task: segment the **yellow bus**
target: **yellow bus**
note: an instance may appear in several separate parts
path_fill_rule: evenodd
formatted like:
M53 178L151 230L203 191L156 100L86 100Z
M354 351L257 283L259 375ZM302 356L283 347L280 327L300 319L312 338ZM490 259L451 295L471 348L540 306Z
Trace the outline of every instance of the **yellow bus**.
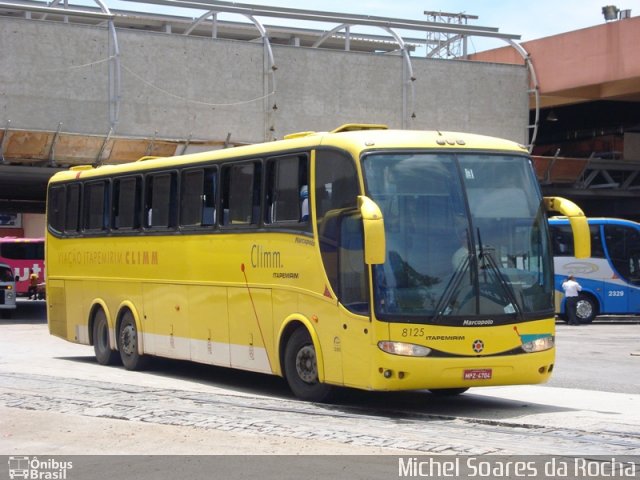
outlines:
M93 345L98 363L122 362L127 369L142 369L150 356L161 356L282 376L298 398L322 402L336 385L380 391L425 389L453 395L475 386L541 383L547 380L554 366L554 279L546 212L552 209L572 218L577 255L589 256L589 237L585 217L574 204L559 198L542 198L526 149L510 141L470 134L391 130L382 125L348 124L330 132L292 134L279 141L167 158L145 158L129 164L76 168L53 175L48 188L46 249L49 328L52 334L77 343Z

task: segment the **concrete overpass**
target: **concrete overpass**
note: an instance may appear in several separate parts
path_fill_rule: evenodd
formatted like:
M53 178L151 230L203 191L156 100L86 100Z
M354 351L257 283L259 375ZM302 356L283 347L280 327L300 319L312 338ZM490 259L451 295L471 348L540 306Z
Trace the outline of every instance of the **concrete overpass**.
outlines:
M592 27L526 42L521 44L531 56L537 76L539 92L539 111L531 103L531 121L539 126L533 151L539 179L546 194L567 196L579 203L588 214L595 216L619 216L640 221L640 57L637 52L640 41L640 17L631 17L629 10L628 14ZM472 56L473 60L521 64L523 60L508 47L479 53Z

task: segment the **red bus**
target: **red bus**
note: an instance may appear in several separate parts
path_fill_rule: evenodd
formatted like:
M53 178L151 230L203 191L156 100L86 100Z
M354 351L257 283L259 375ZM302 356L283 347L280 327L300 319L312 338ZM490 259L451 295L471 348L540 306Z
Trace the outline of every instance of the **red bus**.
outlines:
M39 278L39 283L44 283L45 276L44 255L44 238L30 238L0 237L0 263L5 263L12 267L15 276L19 277L16 287L18 296L26 296L28 292L30 271L32 268Z

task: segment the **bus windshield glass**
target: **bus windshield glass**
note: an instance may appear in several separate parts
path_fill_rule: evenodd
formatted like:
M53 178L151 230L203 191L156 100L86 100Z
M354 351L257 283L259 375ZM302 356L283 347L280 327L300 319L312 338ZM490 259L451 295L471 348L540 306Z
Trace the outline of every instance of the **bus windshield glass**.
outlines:
M14 277L12 269L8 266L0 265L0 283L11 283L14 281Z
M375 313L380 320L422 323L476 325L484 320L492 324L514 322L548 316L553 309L553 283L546 218L541 196L527 157L471 153L391 153L371 153L362 159L368 194L380 207L384 217L387 250L384 264L373 267Z

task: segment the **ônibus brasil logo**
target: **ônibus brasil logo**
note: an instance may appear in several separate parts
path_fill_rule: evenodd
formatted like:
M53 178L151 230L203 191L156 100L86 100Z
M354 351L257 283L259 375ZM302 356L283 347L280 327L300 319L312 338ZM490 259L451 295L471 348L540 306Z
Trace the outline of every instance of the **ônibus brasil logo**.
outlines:
M67 480L67 471L73 468L72 461L61 461L49 458L45 460L41 460L36 457L20 456L10 456L8 460L9 476L10 480L17 479L50 480Z

